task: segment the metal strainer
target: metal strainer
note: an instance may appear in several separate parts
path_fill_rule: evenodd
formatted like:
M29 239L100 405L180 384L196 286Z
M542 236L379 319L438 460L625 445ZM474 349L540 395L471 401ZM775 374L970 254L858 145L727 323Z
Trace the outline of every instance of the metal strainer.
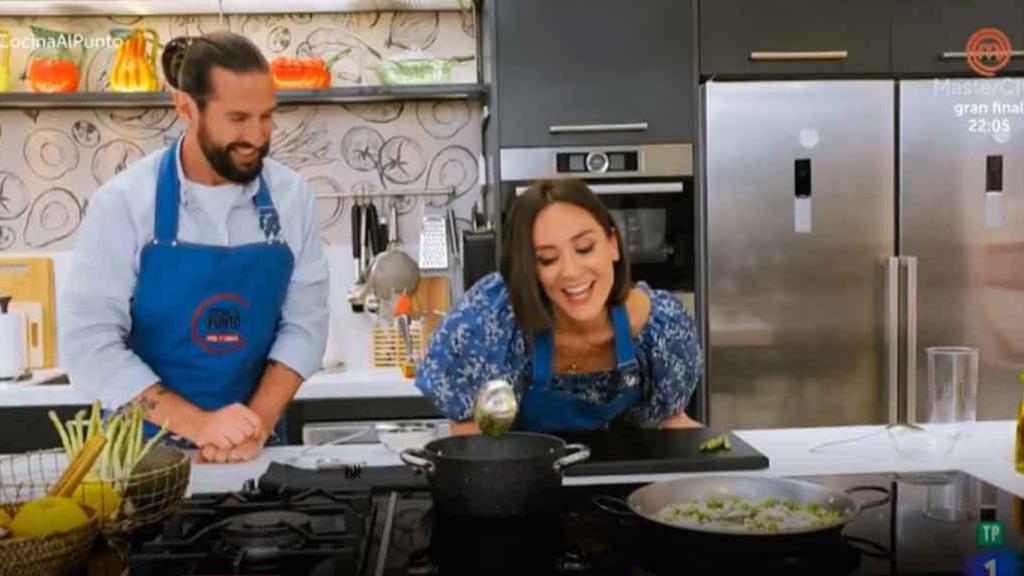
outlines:
M398 234L398 217L396 204L392 203L390 210L390 221L388 229L389 241L387 251L377 256L373 262L369 277L372 290L381 301L389 301L395 296L403 293L411 295L417 288L420 277L419 267L415 260L402 250Z

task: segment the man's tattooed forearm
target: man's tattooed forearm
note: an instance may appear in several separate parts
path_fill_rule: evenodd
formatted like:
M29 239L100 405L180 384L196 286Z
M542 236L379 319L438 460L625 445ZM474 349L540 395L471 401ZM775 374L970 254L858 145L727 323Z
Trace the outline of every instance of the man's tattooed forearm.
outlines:
M145 412L149 413L156 409L158 405L158 401L154 399L145 396L138 399L137 404L142 407Z

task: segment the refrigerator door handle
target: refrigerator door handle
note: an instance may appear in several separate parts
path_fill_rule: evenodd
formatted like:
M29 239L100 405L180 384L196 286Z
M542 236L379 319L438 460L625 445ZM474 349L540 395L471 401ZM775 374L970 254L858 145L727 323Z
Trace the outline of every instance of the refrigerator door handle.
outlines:
M966 60L970 54L964 51L942 51L939 56L941 60ZM1019 58L1024 56L1024 51L1018 50L1011 50L1008 54L1010 58Z
M905 345L903 353L905 374L904 372L906 397L906 423L916 423L917 391L917 377L916 373L917 353L917 258L912 256L904 256L900 258L905 280L904 281L905 291L903 300L905 325Z
M896 257L889 257L886 262L885 285L885 319L886 377L886 384L888 395L888 424L894 424L899 422L899 326L900 295L899 286L900 259Z

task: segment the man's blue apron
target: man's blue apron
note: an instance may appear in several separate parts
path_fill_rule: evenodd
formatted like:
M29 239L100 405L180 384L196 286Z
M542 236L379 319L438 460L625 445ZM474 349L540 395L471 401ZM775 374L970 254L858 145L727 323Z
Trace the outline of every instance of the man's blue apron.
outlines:
M634 348L627 313L622 305L613 308L611 312L613 326L617 372L622 392L607 403L593 403L551 390L552 364L554 352L552 331L535 333L533 345L533 381L522 397L516 424L517 429L532 431L552 431L593 430L608 424L640 399L640 371Z
M215 410L236 402L247 403L256 389L276 334L293 266L293 254L280 237L280 221L262 176L253 200L266 241L233 247L179 243L177 239L180 193L178 143L169 146L160 163L155 206L155 239L141 251L138 280L131 304L132 329L127 345L158 375L163 385L204 410ZM158 429L147 421L146 437Z

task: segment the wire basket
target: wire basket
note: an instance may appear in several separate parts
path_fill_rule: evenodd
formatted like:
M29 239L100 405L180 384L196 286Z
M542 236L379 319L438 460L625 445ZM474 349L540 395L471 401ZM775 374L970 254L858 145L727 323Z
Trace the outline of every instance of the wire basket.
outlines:
M156 445L136 466L127 480L116 482L104 482L88 478L75 493L75 498L81 503L98 511L100 529L107 535L125 534L138 528L158 522L170 516L180 508L188 485L190 473L190 460L186 453L172 446ZM59 478L67 464L66 454L58 449L16 455L0 456L0 505L9 505L42 497Z
M56 576L64 573L84 562L90 553L94 539L99 531L99 516L96 511L88 507L82 507L89 519L87 523L72 530L35 538L7 538L0 541L0 576ZM18 508L18 505L6 504L0 507L13 516Z

